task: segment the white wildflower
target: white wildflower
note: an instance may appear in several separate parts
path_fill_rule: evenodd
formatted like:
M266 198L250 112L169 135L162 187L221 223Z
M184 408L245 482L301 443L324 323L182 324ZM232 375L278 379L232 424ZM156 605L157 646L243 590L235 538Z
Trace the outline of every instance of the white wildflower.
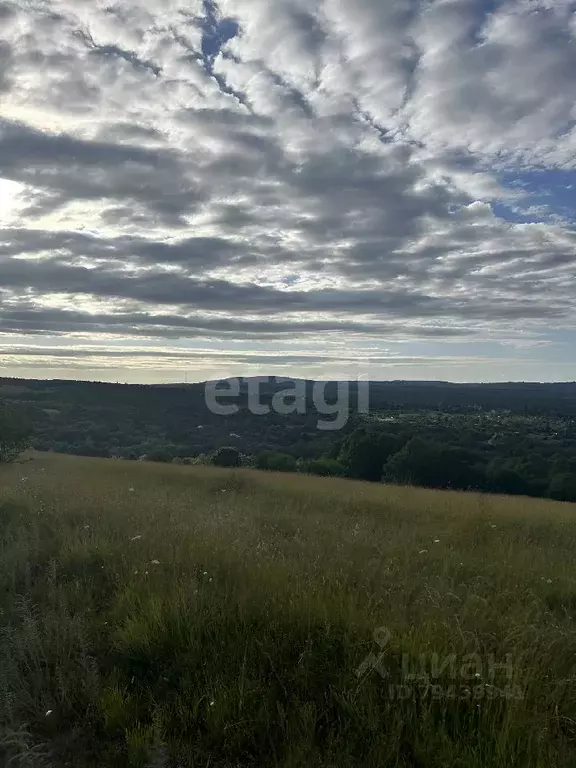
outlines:
M160 561L159 561L156 559L155 559L151 561L150 560L151 564L156 565L160 565Z
M434 542L435 543L440 543L440 540L439 539L435 539Z

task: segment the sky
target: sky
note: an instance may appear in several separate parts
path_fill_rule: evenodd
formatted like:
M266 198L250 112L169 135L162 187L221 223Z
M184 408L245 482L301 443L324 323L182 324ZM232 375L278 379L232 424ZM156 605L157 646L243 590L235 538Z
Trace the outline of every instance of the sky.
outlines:
M469 381L576 381L576 3L569 0L97 0L0 0L0 376L102 380L141 383L194 381L240 375Z

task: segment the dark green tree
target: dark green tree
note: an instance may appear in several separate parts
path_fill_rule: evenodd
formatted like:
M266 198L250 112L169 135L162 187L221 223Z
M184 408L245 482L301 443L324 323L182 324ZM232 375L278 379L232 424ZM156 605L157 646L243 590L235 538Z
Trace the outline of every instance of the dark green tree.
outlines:
M553 475L548 488L547 495L551 498L560 501L576 502L576 474L566 472Z
M256 456L255 463L255 467L262 470L291 472L295 472L297 468L297 464L296 460L293 456L277 451L263 451Z
M237 467L241 466L241 456L238 450L232 447L221 447L212 455L212 464L216 466L228 468Z
M0 463L9 463L15 460L25 449L29 447L32 435L32 427L26 415L19 409L15 409L4 403L0 403Z
M400 449L402 442L397 436L383 431L371 430L361 428L354 431L349 437L344 440L340 451L339 460L345 468L348 475L354 478L372 481L380 481L382 476L382 469L387 460Z
M384 468L384 479L394 482L437 488L447 488L464 489L481 487L484 480L483 474L475 465L475 457L468 450L414 437L404 447L389 460Z

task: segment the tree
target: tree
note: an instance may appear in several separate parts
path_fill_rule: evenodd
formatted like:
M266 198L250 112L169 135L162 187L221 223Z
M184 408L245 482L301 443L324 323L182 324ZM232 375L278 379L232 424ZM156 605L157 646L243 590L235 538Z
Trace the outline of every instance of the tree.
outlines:
M149 461L157 462L162 463L167 463L171 462L173 457L167 447L160 445L153 448L148 452L147 456Z
M506 465L489 469L488 478L489 485L492 492L509 495L530 495L530 483L515 469Z
M29 447L32 434L31 426L27 419L22 412L12 408L5 404L0 403L0 463L8 463L14 461L25 449Z
M491 461L487 469L487 479L490 490L500 494L542 496L546 493L549 481L546 465L540 457L529 455L505 458L497 458Z
M394 482L426 486L427 487L464 489L480 487L484 479L483 474L474 465L474 456L464 449L414 437L405 446L388 461L384 469L384 478Z
M227 468L237 467L241 465L241 456L237 449L230 447L221 447L212 455L212 464L216 466Z
M257 469L281 472L295 472L297 468L297 463L294 457L278 451L263 451L256 456L255 465Z
M553 499L560 501L567 501L572 502L576 501L576 475L571 473L566 472L553 475L548 488L548 496Z
M339 459L346 469L346 473L350 476L359 479L379 482L381 479L383 466L388 459L399 450L402 444L398 437L383 431L374 431L361 428L356 430L347 438L343 442Z

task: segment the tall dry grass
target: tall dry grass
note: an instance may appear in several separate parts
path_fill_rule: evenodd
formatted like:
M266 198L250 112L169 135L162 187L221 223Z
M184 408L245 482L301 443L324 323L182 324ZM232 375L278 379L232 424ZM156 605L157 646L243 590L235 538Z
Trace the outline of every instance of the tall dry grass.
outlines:
M29 463L0 468L0 765L25 766L414 766L439 767L521 766L528 768L576 765L576 507L546 501L439 492L294 476L36 455Z

